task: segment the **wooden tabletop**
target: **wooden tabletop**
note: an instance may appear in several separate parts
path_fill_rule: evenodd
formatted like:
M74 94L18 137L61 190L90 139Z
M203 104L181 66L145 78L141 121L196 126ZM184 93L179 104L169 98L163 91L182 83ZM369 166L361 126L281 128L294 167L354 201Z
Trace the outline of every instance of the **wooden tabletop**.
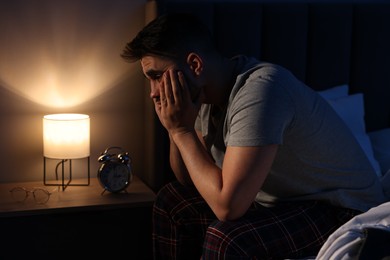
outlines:
M90 186L69 186L63 191L61 187L49 186L44 186L43 181L39 182L9 183L0 184L0 217L24 216L54 213L74 212L83 211L99 210L123 208L152 206L155 196L154 192L149 188L135 175L126 192L112 194L107 191L102 195L103 188L100 185L96 177L90 179ZM15 187L23 187L27 189L31 189L35 187L43 188L51 192L50 198L46 204L39 204L35 203L33 196L29 196L24 202L17 202L12 198L10 190ZM87 183L87 180L73 180L72 183Z

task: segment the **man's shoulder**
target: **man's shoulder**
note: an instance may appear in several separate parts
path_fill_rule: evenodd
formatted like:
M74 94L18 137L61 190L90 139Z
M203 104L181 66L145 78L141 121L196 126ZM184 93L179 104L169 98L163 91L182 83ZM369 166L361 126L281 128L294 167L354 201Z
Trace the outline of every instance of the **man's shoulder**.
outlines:
M232 60L236 62L236 67L238 83L241 79L247 81L248 78L254 79L259 77L264 79L275 80L291 79L295 79L292 73L287 69L277 64L259 60L253 57L243 55L239 55L232 58Z

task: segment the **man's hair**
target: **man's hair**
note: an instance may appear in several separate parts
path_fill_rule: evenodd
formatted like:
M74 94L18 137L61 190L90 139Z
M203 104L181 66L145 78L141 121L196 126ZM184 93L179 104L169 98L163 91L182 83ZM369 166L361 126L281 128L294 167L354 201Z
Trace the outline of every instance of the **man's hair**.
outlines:
M151 55L163 56L172 59L177 59L193 51L200 51L207 52L215 50L211 34L207 27L196 17L192 15L175 13L176 14L166 14L158 17L143 28L132 41L126 44L126 46L121 55L124 59L131 62L142 59L144 56Z

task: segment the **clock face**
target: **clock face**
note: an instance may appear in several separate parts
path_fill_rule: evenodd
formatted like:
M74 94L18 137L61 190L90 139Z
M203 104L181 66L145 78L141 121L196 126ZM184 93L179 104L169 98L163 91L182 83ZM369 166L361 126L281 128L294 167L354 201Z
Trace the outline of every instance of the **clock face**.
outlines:
M121 163L111 162L106 162L106 163L102 165L99 171L98 177L101 183L105 189L111 192L118 192L124 189L129 185L131 173L129 167L126 165Z

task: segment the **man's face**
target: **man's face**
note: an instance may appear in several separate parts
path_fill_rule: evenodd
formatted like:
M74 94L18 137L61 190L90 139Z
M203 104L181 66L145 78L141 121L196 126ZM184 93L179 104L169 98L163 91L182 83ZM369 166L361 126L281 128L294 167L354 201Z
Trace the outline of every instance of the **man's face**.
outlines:
M166 58L154 56L146 56L141 59L141 64L143 72L145 76L150 82L150 96L153 100L155 104L160 105L160 87L163 82L163 75L167 70L171 69L175 71L182 71L185 77L186 82L190 90L192 98L196 97L199 92L194 90L198 89L193 84L194 82L193 77L190 76L189 69L184 65L180 66L172 60Z

